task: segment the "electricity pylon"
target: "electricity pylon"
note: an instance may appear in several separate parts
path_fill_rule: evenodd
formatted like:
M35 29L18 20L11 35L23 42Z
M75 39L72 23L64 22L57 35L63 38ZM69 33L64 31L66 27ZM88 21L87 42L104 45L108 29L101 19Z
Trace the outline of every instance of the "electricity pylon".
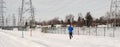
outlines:
M3 5L5 4L4 0L0 0L0 26L4 26L4 11L5 13L4 8L7 8Z
M32 0L22 0L22 4L20 8L20 9L19 13L20 11L19 16L20 14L19 21L19 26L24 26L25 22L29 21L33 21L31 22L35 21L34 10L32 3ZM25 20L23 19L24 15L26 12L30 12L30 14L29 18Z
M117 23L117 19L120 19L120 13L119 15L120 11L120 0L111 0L110 12L110 16L109 17L108 15L109 19L114 19L113 24L116 25ZM109 20L109 22L110 22L110 21Z
M120 0L111 0L110 13L110 14L109 18L114 20L113 21L112 23L114 24L110 24L113 26L113 37L115 37L115 31L116 27L118 24L118 19L120 19L120 13L119 15L120 11ZM110 20L110 22L111 22L111 21Z

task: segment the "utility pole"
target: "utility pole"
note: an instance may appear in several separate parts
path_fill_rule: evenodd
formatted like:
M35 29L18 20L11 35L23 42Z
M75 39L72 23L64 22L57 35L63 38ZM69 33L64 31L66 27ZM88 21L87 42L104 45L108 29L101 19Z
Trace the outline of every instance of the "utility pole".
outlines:
M6 26L8 26L8 17L6 17L5 22Z
M20 26L21 20L21 8L19 6L18 11L18 23L17 21L18 26Z
M0 0L0 26L4 26L4 11L5 5L4 7L5 2L2 0Z
M13 26L16 26L16 18L14 13L12 17L13 19L12 21L13 23L12 22Z
M22 4L19 11L20 12L19 15L19 26L24 26L25 23L23 23L23 18L25 13L30 12L30 16L26 19L26 23L28 21L32 21L32 25L34 23L35 19L34 13L34 9L32 4L32 0L22 0Z

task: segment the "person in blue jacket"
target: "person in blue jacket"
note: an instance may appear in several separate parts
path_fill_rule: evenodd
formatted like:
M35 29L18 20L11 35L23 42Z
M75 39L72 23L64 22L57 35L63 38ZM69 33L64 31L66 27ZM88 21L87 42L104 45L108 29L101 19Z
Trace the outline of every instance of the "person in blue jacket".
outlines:
M72 39L73 35L72 36L73 28L71 25L68 27L69 34L69 38Z

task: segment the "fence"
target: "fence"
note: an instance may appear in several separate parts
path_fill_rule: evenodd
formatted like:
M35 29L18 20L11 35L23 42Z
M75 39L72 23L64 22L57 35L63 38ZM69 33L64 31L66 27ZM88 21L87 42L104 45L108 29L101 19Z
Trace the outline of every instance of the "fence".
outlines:
M103 36L116 37L120 37L120 27L74 27L73 34L76 35L90 35L99 36ZM46 33L50 33L61 34L68 34L68 32L67 27L61 27L57 28L53 27L54 28L48 28L44 29L46 30Z

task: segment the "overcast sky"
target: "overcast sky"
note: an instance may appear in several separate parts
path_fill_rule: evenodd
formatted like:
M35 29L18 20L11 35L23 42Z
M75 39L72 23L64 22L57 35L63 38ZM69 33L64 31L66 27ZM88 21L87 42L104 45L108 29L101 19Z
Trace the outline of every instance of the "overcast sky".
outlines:
M55 17L60 17L60 19L64 19L66 15L73 14L75 17L76 20L78 16L78 13L82 13L82 16L85 16L87 12L91 12L92 16L96 18L102 16L104 16L107 11L109 11L110 4L110 0L32 0L34 8L35 8L35 15L37 20L42 20L40 21L46 20L44 21L51 19ZM5 4L7 8L6 9L6 15L12 15L14 12L17 17L18 15L18 8L19 8L21 4L21 0L3 0L7 3Z

